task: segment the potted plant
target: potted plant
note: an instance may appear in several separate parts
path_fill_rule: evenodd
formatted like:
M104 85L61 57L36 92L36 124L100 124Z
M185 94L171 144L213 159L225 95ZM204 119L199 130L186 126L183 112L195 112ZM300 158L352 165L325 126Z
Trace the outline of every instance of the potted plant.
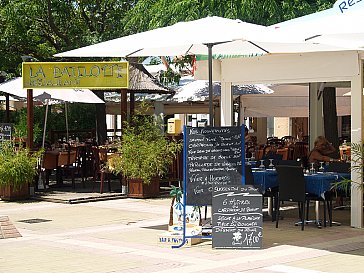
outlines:
M167 173L170 166L176 156L178 151L182 149L182 144L173 140L171 141L165 137L161 129L161 122L152 116L142 115L134 115L130 122L125 122L122 134L122 139L117 145L119 156L114 156L108 163L108 168L116 174L122 173L127 178L128 184L128 196L142 198L153 197L159 195L159 178ZM145 109L144 105L141 109Z
M11 141L6 141L0 143L0 196L2 200L14 200L25 199L29 197L29 184L33 182L34 177L37 173L37 163L41 153L41 151L37 152L31 152L27 149L21 146L17 148Z

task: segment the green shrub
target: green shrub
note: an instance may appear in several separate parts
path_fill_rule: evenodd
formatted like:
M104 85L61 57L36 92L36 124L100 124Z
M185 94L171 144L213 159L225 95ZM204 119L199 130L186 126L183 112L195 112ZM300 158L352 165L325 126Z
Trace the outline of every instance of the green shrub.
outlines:
M0 143L0 186L6 186L10 185L16 188L20 188L23 184L28 183L32 183L34 177L37 173L37 162L39 157L42 151L30 153L28 149L21 147L15 147L13 143L9 141L5 141Z
M160 123L150 116L137 115L133 117L130 123L125 123L125 124L122 134L122 139L118 146L118 152L120 156L113 157L108 163L108 167L116 174L121 173L129 178L138 178L142 179L144 183L150 183L151 179L156 176L161 176L166 174L178 151L182 150L182 144L175 141L171 141L166 138L162 132Z

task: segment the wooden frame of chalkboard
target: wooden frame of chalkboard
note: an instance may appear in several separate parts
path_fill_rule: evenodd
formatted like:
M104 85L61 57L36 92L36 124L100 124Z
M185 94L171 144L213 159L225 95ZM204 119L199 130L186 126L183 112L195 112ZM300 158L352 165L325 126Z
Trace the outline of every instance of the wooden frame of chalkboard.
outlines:
M212 236L186 236L186 205L207 206L212 204L212 188L217 185L223 186L238 185L245 185L245 168L241 167L245 165L245 158L244 127L209 127L195 128L184 126L184 139L183 172L184 176L183 183L183 236L182 243L177 246L172 246L172 248L177 248L181 247L185 244L186 238L212 238Z
M0 123L0 141L4 141L9 140L9 142L12 138L12 132L13 124L9 123Z

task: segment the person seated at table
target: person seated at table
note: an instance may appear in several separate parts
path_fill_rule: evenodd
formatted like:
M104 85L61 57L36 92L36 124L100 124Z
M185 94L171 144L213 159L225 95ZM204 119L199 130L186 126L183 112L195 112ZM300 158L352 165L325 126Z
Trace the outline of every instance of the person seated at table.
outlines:
M308 158L308 162L337 162L340 161L329 156L336 151L335 147L323 136L318 136L315 141L314 143L314 147L310 152Z
M253 155L255 151L255 148L253 144L253 141L250 135L249 134L249 130L245 124L244 126L244 136L245 146L246 158L251 158Z
M245 140L245 144L249 144L247 143L251 144L253 142L250 135L249 134L249 130L247 126L245 124L244 126L244 130L245 134L244 132Z

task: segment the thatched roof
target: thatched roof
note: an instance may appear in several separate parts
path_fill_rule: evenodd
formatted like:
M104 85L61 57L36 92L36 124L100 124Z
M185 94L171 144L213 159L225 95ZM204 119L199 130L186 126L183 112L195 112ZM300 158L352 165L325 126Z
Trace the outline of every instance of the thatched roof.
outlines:
M171 96L175 94L174 90L164 86L156 79L145 69L144 65L136 63L129 63L129 91L134 91L136 100L154 100ZM105 100L108 101L119 102L121 98L120 97L120 90L105 90L104 95Z
M169 94L173 94L174 92L173 90L169 88L164 86L148 72L142 64L130 64L129 69L129 90L132 90L136 92L134 93L148 93Z

